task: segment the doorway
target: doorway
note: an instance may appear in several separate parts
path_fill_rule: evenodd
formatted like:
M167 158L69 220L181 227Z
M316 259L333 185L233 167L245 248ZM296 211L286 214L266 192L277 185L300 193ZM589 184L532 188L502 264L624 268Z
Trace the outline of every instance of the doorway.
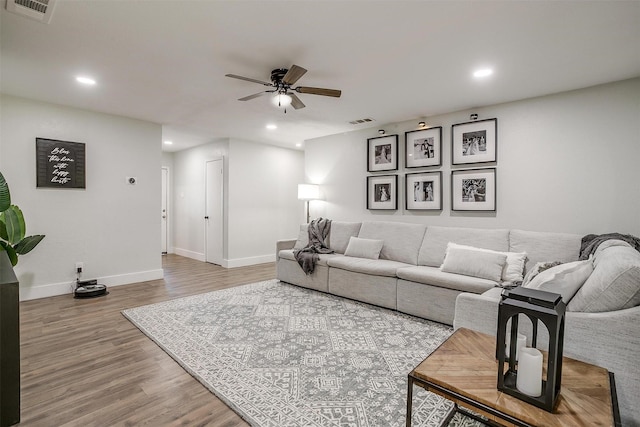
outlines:
M205 261L211 263L221 265L223 264L223 218L224 206L223 189L224 177L223 158L206 161L205 174L205 237Z
M161 254L166 255L168 251L168 191L169 187L168 182L168 175L169 173L168 168L162 167L162 180L161 213Z

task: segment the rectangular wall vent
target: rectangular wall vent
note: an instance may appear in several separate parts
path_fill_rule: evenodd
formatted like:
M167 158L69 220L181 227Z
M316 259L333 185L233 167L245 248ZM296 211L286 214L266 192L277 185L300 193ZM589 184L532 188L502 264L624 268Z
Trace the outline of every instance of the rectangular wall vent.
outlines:
M348 123L355 125L366 123L368 123L374 121L374 119L368 118L363 118L365 119L360 119L351 121Z
M50 23L55 3L56 0L6 0L6 10L10 12L30 18L46 24Z

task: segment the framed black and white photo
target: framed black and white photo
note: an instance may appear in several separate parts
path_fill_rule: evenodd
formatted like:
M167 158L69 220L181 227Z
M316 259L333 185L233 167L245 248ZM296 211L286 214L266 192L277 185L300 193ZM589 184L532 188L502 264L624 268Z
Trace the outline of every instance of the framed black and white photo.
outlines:
M381 171L398 170L398 134L394 135L390 135L368 139L368 162L367 171L372 172Z
M398 183L398 179L397 175L381 175L377 176L367 176L367 209L372 210L397 210L397 200L398 196L397 191Z
M438 171L434 172L428 172L405 174L405 189L406 193L405 202L405 208L408 210L442 210L442 172Z
M433 128L417 130L405 132L405 148L406 160L405 164L407 168L411 168L435 166L440 166L442 162L441 144L442 136L442 127L433 127Z
M452 171L451 178L451 183L452 211L496 211L496 168L481 169L459 170Z
M452 125L452 164L454 165L493 162L497 161L497 118L489 119L456 124Z

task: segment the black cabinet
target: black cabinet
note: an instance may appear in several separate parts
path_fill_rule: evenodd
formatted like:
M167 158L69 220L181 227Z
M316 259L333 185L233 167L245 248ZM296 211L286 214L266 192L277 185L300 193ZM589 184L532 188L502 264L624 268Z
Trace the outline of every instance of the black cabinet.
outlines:
M6 251L0 251L0 427L10 426L19 423L20 419L20 350L19 327L19 290L18 281L7 255Z

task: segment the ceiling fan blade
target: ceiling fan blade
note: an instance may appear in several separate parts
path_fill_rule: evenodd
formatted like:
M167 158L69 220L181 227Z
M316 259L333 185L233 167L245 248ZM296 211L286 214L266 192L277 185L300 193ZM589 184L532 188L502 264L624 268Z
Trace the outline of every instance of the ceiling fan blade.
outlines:
M291 105L297 110L305 107L305 105L296 94L292 93L289 93L292 99Z
M261 92L251 95L238 99L240 101L246 101L257 98L261 96L263 96L269 93L271 93L274 91L263 91L265 92Z
M306 87L301 87L296 88L295 90L300 93L319 95L325 96L336 97L341 97L341 90L328 89L324 88Z
M300 79L307 71L307 70L301 67L294 64L287 72L283 78L282 77L282 82L287 84L292 85Z
M272 84L268 82L261 81L256 79L249 78L237 75L231 74L227 74L224 76L251 82L252 82L260 84L267 86L272 86Z

